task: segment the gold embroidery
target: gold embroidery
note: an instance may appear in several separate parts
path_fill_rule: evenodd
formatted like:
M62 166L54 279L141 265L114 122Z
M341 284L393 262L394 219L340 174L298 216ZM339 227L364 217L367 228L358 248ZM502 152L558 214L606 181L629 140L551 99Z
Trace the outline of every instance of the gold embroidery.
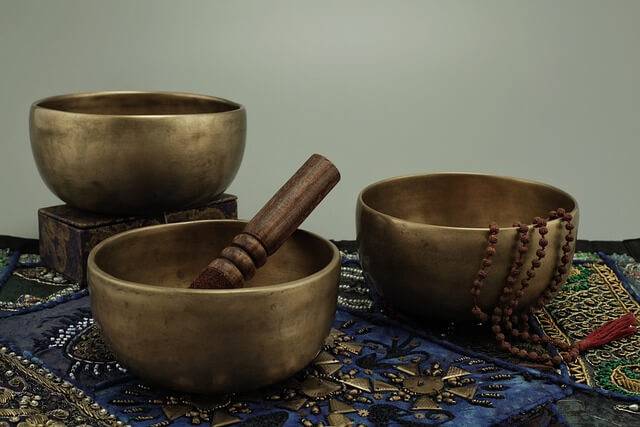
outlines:
M582 264L593 273L588 277L589 286L582 288L563 288L549 304L546 308L535 314L543 329L549 336L571 342L584 338L597 326L631 312L640 314L640 304L631 297L613 270L605 264L600 263ZM630 360L637 357L637 350L640 346L640 333L612 342L602 347L589 350L568 367L570 372L577 382L604 387L609 385L600 381L593 371L606 364L614 363L619 360ZM635 383L624 379L621 369L611 378L612 384L634 394Z
M640 394L640 380L633 378L629 377L624 371L626 369L633 369L637 371L640 370L640 367L637 365L620 365L613 369L610 378L612 383L617 386L623 389L633 393Z
M4 347L0 349L0 365L11 378L7 383L15 389L2 388L0 402L3 406L0 410L0 418L7 418L12 422L16 422L25 427L38 425L55 426L64 426L67 419L71 415L69 410L74 410L77 416L95 425L106 426L119 426L124 424L107 411L76 387L54 375L49 371L32 363L26 358L19 356ZM56 396L56 401L61 401L65 408L45 409L42 404L48 397Z

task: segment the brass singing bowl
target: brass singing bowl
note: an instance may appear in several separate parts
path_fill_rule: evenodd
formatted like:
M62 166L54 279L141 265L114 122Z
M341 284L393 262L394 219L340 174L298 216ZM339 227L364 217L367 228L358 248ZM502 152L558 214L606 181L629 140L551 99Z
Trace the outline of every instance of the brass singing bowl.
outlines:
M213 393L242 391L256 388L283 380L305 367L316 356L329 332L336 308L339 267L339 252L331 242L309 232L298 230L267 262L245 288L226 290L188 289L189 284L201 269L224 248L245 225L244 221L214 220L155 226L129 231L107 239L93 249L88 260L88 277L93 315L102 330L105 340L120 362L139 377L159 386L190 393Z
M150 92L100 92L65 95L48 98L33 103L30 113L30 135L32 151L41 177L52 192L69 205L89 211L110 214L138 214L167 211L203 205L211 201L228 187L238 171L244 151L246 128L246 113L243 106L220 98L184 93Z
M564 208L573 215L576 235L578 223L578 203L566 192L545 184L513 178L476 174L442 173L393 178L375 183L367 187L360 193L357 204L357 236L361 261L366 275L385 299L401 311L413 316L453 321L472 320L471 309L473 305L470 290L485 253L490 223L496 222L500 227L496 254L480 295L480 307L490 312L497 303L512 263L517 241L517 232L513 222L531 224L535 216L546 217L552 209ZM520 301L519 309L527 307L536 300L550 282L560 257L566 231L558 219L548 222L548 228L546 256ZM538 248L539 235L530 227L530 242L524 265L528 267ZM520 280L524 275L527 268L523 268Z

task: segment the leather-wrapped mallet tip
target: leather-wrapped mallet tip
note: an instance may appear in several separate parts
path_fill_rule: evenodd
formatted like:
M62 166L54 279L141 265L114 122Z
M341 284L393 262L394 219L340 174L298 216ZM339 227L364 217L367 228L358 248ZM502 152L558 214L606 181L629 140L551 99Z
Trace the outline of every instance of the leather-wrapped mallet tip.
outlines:
M192 283L190 287L194 289L227 289L234 288L230 282L226 277L226 276L217 270L212 268L205 268L199 275Z

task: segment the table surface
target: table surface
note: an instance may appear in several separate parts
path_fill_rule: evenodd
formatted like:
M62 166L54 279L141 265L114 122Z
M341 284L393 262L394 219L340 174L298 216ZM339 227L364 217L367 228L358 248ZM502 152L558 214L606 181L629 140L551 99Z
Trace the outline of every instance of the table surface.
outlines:
M571 396L557 402L557 411L568 425L577 426L609 425L620 426L640 425L640 413L635 414L614 409L616 405L626 405L630 403L624 401L598 394L578 390ZM628 254L637 260L640 259L640 239L630 239L621 241L578 241L577 251ZM9 236L0 236L0 248L10 248L18 250L22 253L38 253L38 241L34 239L25 239ZM348 251L353 251L357 248L355 241L334 241L341 250ZM547 423L552 414L539 414L526 425L536 425L542 423ZM640 348L637 353L640 357Z
M558 411L563 418L567 425L576 427L599 426L640 426L640 413L635 414L614 409L616 405L626 405L630 403L599 394L594 394L577 391L568 398L558 401ZM640 261L640 238L634 238L617 241L587 240L578 240L575 252L601 252L607 254L626 254ZM335 241L341 249L357 250L357 243L351 240ZM532 420L530 425L536 425L536 420ZM640 358L640 347L637 354Z

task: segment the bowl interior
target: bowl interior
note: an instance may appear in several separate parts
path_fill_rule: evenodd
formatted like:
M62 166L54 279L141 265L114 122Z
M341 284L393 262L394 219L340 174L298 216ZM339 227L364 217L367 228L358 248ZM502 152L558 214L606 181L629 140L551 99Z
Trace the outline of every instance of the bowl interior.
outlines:
M173 93L117 92L106 92L102 93L73 94L54 97L40 101L37 105L44 108L74 113L105 115L172 115L218 113L240 109L241 106L230 101L201 95Z
M494 221L501 227L511 227L515 221L529 223L537 216L545 217L552 210L560 207L572 212L576 206L574 199L566 193L548 185L511 178L485 175L465 174L433 174L395 178L374 184L364 190L362 194L362 202L372 209L387 215L408 221L439 226L474 228L485 228Z
M118 279L155 286L187 288L199 272L243 229L245 221L197 221L185 223L157 226L135 230L118 235L107 241L95 252L94 259L97 267L106 273ZM329 241L299 229L268 261L244 287L255 287L273 285L297 280L318 272L331 262L335 250Z

